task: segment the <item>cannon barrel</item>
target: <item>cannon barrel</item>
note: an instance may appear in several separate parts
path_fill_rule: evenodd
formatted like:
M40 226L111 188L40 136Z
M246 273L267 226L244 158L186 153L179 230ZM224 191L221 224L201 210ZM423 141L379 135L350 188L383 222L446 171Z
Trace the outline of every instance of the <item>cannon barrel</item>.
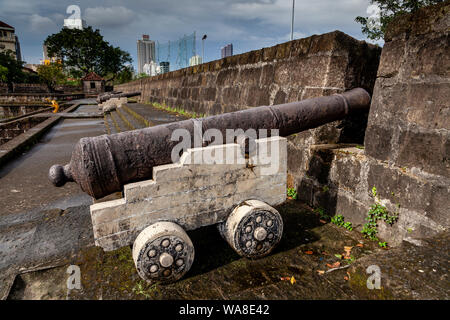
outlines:
M106 101L112 98L117 98L130 97L137 96L141 94L140 92L132 92L128 93L123 93L111 94L100 96L98 97L98 101L101 103Z
M112 92L107 92L99 94L96 99L97 103L101 103L102 101L100 100L106 98L108 99L114 94L119 94L123 92L120 91L110 91Z
M279 129L279 136L286 136L319 126L331 122L342 119L350 113L360 110L369 110L371 97L368 92L361 88L357 88L341 94L310 99L291 103L269 106L264 106L198 119L192 119L115 134L83 138L77 143L73 151L70 163L64 166L54 164L49 171L49 178L55 186L62 186L68 181L74 181L78 183L83 191L97 199L107 195L121 190L124 184L152 178L152 167L170 163L172 150L180 141L171 141L172 132L177 129L186 129L194 137L194 127L201 121L202 132L211 129L218 129L226 137L226 129L241 129L245 131L249 129Z

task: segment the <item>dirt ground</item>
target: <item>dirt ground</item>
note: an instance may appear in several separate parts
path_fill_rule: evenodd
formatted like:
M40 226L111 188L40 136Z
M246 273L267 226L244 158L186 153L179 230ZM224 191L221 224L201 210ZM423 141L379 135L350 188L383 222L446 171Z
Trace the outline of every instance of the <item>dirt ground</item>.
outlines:
M272 254L259 260L248 260L237 255L220 236L215 225L189 232L196 250L194 264L182 280L169 285L149 284L140 279L134 267L130 246L106 253L98 247L88 246L74 253L64 264L57 267L21 274L16 277L7 299L223 299L449 299L448 262L448 235L442 235L436 239L424 241L418 246L407 243L398 248L390 249L379 248L377 243L364 239L358 231L349 231L326 221L310 207L293 200L289 200L278 208L284 220L285 230L280 244ZM82 290L67 290L68 266L74 264L80 266ZM365 272L369 265L378 265L381 272L381 289L367 289L367 279L372 275Z

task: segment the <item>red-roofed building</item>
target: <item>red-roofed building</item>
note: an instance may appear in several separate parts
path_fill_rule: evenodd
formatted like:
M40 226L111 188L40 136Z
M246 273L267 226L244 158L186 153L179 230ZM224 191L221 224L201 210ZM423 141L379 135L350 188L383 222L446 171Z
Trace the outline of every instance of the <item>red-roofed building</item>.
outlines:
M95 72L91 72L81 79L83 87L83 92L87 95L97 95L104 92L105 90L105 80L97 74Z

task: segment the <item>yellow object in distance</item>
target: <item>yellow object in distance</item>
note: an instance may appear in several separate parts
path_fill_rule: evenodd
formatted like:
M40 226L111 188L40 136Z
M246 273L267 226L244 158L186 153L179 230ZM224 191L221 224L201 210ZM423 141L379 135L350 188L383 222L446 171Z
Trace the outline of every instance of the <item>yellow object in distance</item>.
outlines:
M56 100L51 100L48 98L45 99L49 102L50 102L52 107L54 108L53 113L57 113L59 109L59 105Z

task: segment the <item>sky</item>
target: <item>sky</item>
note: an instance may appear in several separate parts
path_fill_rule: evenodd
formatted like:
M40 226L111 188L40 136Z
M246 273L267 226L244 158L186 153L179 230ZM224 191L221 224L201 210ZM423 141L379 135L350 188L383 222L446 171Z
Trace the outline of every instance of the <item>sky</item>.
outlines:
M68 5L78 5L81 10L81 17L95 29L99 29L106 41L130 53L133 59L133 65L137 67L136 40L144 34L149 34L151 39L162 43L171 40L177 40L185 34L190 34L196 31L198 53L201 54L201 36L207 34L205 42L205 61L211 61L220 58L220 48L229 43L233 43L234 54L236 54L271 46L288 41L290 37L292 0L113 0L109 1L95 0L0 0L0 20L15 27L21 45L22 59L29 63L38 63L42 57L42 44L48 35L56 33L62 28L64 20L71 15L66 13ZM338 30L342 31L359 40L368 40L361 32L361 26L353 20L358 16L367 16L368 0L295 0L295 14L294 35L295 39Z

